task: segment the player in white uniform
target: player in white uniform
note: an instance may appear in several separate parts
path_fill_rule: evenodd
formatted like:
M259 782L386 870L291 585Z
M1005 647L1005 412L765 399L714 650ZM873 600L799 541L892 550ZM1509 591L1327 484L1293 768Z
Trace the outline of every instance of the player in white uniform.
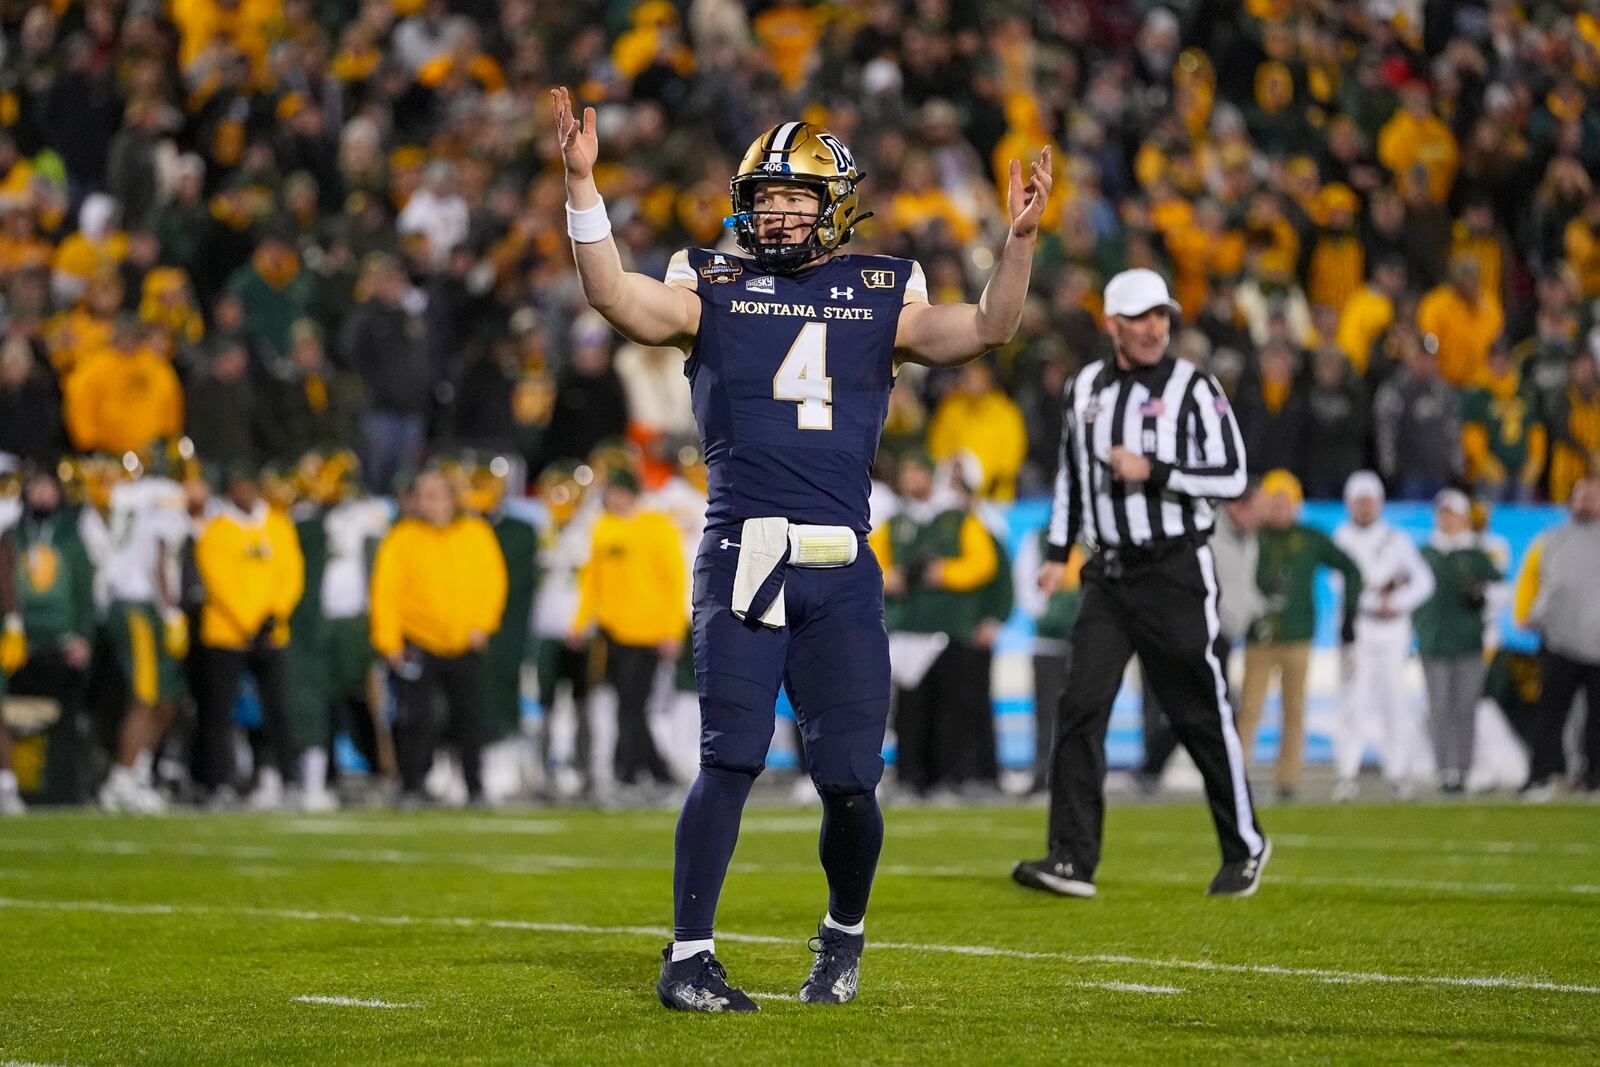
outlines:
M107 619L120 670L129 693L129 705L120 730L115 764L98 797L107 811L158 813L166 804L150 783L151 754L171 722L183 686L182 663L189 647L188 623L179 605L178 554L191 533L186 498L181 485L157 470L147 470L142 476L113 485L106 515L89 508L84 512L85 542L103 557L96 560L107 604Z
M1431 597L1435 584L1433 575L1410 536L1381 519L1385 493L1381 480L1372 471L1359 471L1350 476L1343 495L1350 518L1336 529L1332 539L1361 569L1363 586L1352 649L1353 665L1341 696L1339 725L1333 742L1336 773L1335 800L1353 800L1362 756L1369 739L1380 746L1383 776L1396 797L1410 798L1416 781L1431 773L1431 756L1422 706L1406 689L1404 674L1413 643L1411 614Z
M570 799L593 786L594 752L588 707L589 666L587 653L571 650L566 642L573 636L579 598L577 574L588 560L595 509L585 506L585 485L574 478L576 463L559 461L544 470L538 481L538 494L549 518L538 526L540 581L534 607L534 624L537 643L539 698L543 708L544 760L557 798Z
M376 545L388 531L393 517L389 503L363 493L354 463L346 466L336 486L327 493L332 505L323 518L327 554L319 592L324 625L328 711L335 731L340 725L366 733L357 717L370 718L368 679L375 657L370 644L369 607L370 565ZM330 752L315 745L302 754L303 805L309 810L329 810L338 805L327 787Z

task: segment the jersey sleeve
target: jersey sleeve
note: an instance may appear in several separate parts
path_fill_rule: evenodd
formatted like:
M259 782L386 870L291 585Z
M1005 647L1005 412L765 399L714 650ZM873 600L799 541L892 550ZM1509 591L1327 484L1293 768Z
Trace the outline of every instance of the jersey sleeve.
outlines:
M688 249L677 251L671 258L663 279L666 285L683 287L693 291L698 290L698 281L696 273L690 263Z
M925 276L920 264L911 260L909 276L904 289L903 304L918 303L929 303L929 295Z

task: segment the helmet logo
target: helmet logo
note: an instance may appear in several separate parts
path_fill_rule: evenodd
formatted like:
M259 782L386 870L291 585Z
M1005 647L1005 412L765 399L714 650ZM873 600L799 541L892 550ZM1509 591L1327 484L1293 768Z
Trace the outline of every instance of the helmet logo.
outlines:
M819 133L817 137L832 153L836 172L841 175L847 174L856 167L855 161L851 153L837 137L827 133Z
M792 168L787 162L765 161L760 163L756 166L756 170L763 173L774 174L787 174L792 173Z

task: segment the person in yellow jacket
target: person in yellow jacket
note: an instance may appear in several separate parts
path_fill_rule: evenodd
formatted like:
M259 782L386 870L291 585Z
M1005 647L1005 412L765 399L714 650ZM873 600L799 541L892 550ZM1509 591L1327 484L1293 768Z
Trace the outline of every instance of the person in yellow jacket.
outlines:
M266 809L281 806L283 785L293 780L296 763L288 715L287 645L289 637L288 618L302 596L305 568L297 535L288 517L266 505L253 472L243 467L230 471L225 484L226 500L195 542L195 562L204 592L200 618L200 641L205 673L197 735L201 782L220 802L232 787L231 718L242 674L248 669L257 682L267 749L273 765L260 773L252 806Z
M981 358L964 366L957 389L945 397L936 408L928 430L927 447L934 460L944 462L963 450L971 452L981 466L984 479L977 496L996 501L1015 500L1017 477L1027 453L1027 436L1021 409L996 383L992 363Z
M1417 307L1417 326L1425 334L1433 334L1437 340L1438 369L1440 376L1458 389L1474 386L1487 367L1489 349L1505 327L1504 312L1498 295L1483 290L1478 262L1470 258L1461 258L1452 262L1448 281L1425 295Z
M142 453L156 439L178 437L183 431L183 389L170 362L142 342L142 325L131 316L122 316L115 328L110 347L88 357L65 381L64 416L73 444L79 452Z
M432 704L435 691L443 692L470 802L482 803L481 767L483 650L501 624L507 593L506 563L491 525L461 509L455 487L442 471L426 470L415 479L410 496L415 516L397 523L379 546L373 569L370 610L373 649L387 661L394 681L397 710L395 733L404 807L425 804L424 782L431 764L436 737Z
M1369 282L1350 296L1341 310L1336 335L1336 342L1358 374L1365 375L1373 346L1395 320L1395 303L1406 289L1406 269L1403 259L1388 256L1374 264Z
M638 507L638 478L627 467L611 471L603 496L603 510L592 530L589 560L579 572L579 601L570 646L581 648L596 630L604 643L606 681L615 689L618 702L618 737L614 762L616 781L625 786L636 785L643 774L663 785L674 780L649 731L647 708L659 665L676 663L688 625L688 576L679 532L667 514Z
M1433 112L1430 90L1420 79L1409 82L1402 91L1402 105L1380 130L1377 142L1377 160L1393 174L1402 175L1419 165L1426 171L1429 196L1436 203L1444 203L1449 197L1460 161L1459 145L1449 127Z
M1589 346L1573 355L1568 385L1549 401L1548 424L1553 443L1549 474L1550 499L1556 503L1566 503L1573 492L1574 487L1582 478L1600 473L1600 368L1592 349L1595 343L1591 341Z

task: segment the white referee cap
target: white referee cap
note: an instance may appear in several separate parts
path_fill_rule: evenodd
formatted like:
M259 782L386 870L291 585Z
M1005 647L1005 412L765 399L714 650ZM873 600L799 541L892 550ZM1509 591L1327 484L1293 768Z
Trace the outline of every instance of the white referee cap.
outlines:
M1135 268L1120 272L1111 278L1104 290L1104 311L1106 316L1137 317L1159 306L1165 306L1175 313L1181 312L1181 306L1170 296L1165 280L1157 272L1144 268Z

